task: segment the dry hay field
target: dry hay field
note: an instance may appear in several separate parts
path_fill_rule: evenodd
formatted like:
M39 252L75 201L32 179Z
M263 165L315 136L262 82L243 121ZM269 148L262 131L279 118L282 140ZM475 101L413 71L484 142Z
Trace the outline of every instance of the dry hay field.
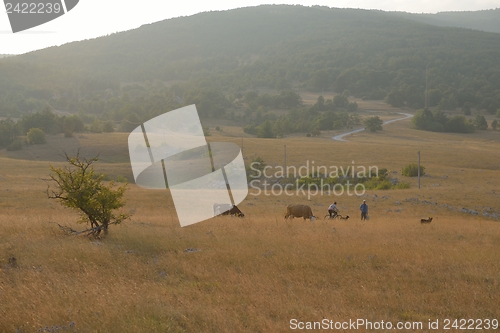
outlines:
M105 239L64 236L56 223L79 227L76 214L47 199L45 192L50 164L60 165L62 160L58 155L64 148L70 153L79 146L88 155L102 153L96 168L111 175L130 177L125 134L84 134L71 139L51 137L48 144L13 153L1 152L0 160L0 332L287 332L292 330L290 321L312 322L324 319L341 322L362 318L376 322L423 322L423 328L407 331L442 332L444 319L500 319L500 222L492 216L500 212L499 134L491 131L464 135L432 133L410 130L406 120L384 126L384 131L376 133L361 132L346 138L349 142L335 142L330 139L334 133L323 133L321 138L292 137L281 139L243 138L243 154L247 163L259 156L271 167L283 164L283 145L287 145L287 165L301 166L307 163L330 166L375 166L388 169L391 176L411 183L410 189L367 191L363 196L301 195L267 195L252 189L240 208L246 214L245 218L218 217L184 228L179 226L169 191L139 189L134 183L129 185L125 210L134 216L122 225L113 227ZM352 216L348 221L283 220L286 204L291 203L309 204L316 216L323 216L332 200L338 201L341 213ZM418 189L416 180L401 176L402 166L417 161L417 151L421 151L421 162L427 173ZM240 129L223 127L222 132L213 131L208 140L242 143ZM370 221L360 221L358 206L365 198L370 208ZM439 330L428 330L428 320L440 320ZM420 218L434 217L431 224L421 225Z

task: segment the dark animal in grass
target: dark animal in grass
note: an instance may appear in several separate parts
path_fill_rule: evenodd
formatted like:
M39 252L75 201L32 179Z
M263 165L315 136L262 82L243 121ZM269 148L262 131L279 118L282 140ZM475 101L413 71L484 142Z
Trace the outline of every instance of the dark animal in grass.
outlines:
M427 223L431 223L433 218L431 217L427 218L429 219L421 219L421 222L422 224Z
M344 220L348 220L349 219L349 215L344 216L340 215L339 214L339 219Z
M241 210L235 205L229 204L219 204L217 203L213 205L214 212L214 216L223 215L229 215L239 217L243 217L245 216Z

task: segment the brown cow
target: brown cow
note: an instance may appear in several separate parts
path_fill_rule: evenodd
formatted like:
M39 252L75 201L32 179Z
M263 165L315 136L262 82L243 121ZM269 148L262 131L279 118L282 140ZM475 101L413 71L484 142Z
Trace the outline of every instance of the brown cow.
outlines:
M284 219L298 217L303 217L304 221L306 219L311 219L312 222L316 218L313 214L311 209L310 206L306 205L300 205L302 204L294 205L292 204L287 206L287 210Z

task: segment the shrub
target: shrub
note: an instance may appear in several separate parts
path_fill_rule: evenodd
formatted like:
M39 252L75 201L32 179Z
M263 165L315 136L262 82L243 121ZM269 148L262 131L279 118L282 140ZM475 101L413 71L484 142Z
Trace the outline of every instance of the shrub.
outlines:
M116 182L122 183L126 183L128 182L127 178L121 175L118 175L116 178Z
M397 189L406 189L410 188L410 184L406 182L401 182L395 185L396 190Z
M418 164L416 163L412 163L405 166L402 171L402 175L410 177L414 177L418 176ZM425 175L425 168L424 166L420 166L420 174L421 176Z
M463 111L464 115L471 115L471 108L474 106L469 102L465 102L462 108L462 113Z
M11 143L11 144L6 147L7 151L12 151L21 150L23 147L23 141L20 139L16 139L16 140Z
M104 123L103 130L104 132L109 133L114 132L114 130L113 123L110 121L108 121Z
M386 180L384 180L377 185L376 190L386 190L391 189L393 185L392 184L390 181Z
M115 214L114 211L124 206L124 201L123 197L127 184L115 188L113 181L108 185L103 184L103 175L95 175L93 167L93 163L97 161L97 157L89 160L79 157L79 153L75 157L71 157L65 154L66 159L70 166L56 168L50 165L51 172L50 179L55 182L55 189L47 188L47 192L48 198L57 200L64 206L79 211L80 215L80 222L90 224L90 228L86 230L78 232L68 227L61 226L62 229L70 233L91 235L98 236L103 230L106 235L110 225L119 224L130 216L127 214Z
M80 117L76 115L72 115L64 118L63 123L63 129L65 133L68 132L72 132L70 133L77 132L82 132L84 129L84 124Z
M484 116L482 115L477 115L474 122L475 127L480 130L485 130L488 128L488 124Z
M101 123L97 120L96 120L90 125L89 130L90 132L95 133L102 133L102 127L103 127Z
M364 120L364 124L369 131L370 129L370 132L375 132L378 130L382 130L382 126L383 122L378 116L374 116Z
M442 132L444 131L444 127L441 123L437 122L433 122L428 125L428 130L434 132Z
M30 144L41 144L46 143L45 133L39 128L32 128L28 131L27 136L27 142Z
M447 122L445 126L445 130L448 132L459 133L470 133L474 132L474 125L464 117L462 116L455 116L450 119Z
M244 132L248 134L255 135L257 134L257 129L255 125L249 125L245 127L244 128Z
M255 157L246 168L247 179L250 181L250 180L260 178L264 169L266 165L264 161L261 157Z

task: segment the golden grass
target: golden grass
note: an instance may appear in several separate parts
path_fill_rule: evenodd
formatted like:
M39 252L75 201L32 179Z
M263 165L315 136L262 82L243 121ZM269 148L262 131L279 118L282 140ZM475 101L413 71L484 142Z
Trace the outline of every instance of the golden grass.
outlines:
M375 165L397 172L394 176L411 183L410 190L367 191L371 220L359 221L358 207L362 198L345 196L317 196L308 201L304 196L254 196L254 190L240 206L246 218L219 217L184 228L179 226L169 191L147 191L132 185L127 193L126 211L134 212L131 220L113 228L106 239L96 240L62 235L56 223L84 228L74 224L77 215L46 199L45 192L49 162L0 157L0 332L35 332L41 328L74 324L78 332L286 332L291 318L307 321L365 319L376 321L423 321L450 318L500 318L500 261L500 224L494 220L462 213L447 207L476 209L482 213L487 206L499 212L500 174L498 162L498 137L493 133L462 135L431 133L409 130L404 122L388 125L382 133L359 133L344 143L331 141L326 134L321 138L294 137L272 140L245 138L243 153L247 161L260 155L270 165L282 164L283 144L287 145L288 165L302 166L309 159L320 165ZM308 203L316 216L325 216L327 205L333 200L339 201L341 213L352 216L348 221L301 220L282 221L287 203ZM416 189L416 180L401 177L401 167L416 160L418 149L429 176L422 177L422 189ZM98 168L120 175L127 171L127 163L98 163ZM110 152L122 152L127 138L114 133L116 147L109 141ZM231 141L241 145L241 138L215 132L209 141ZM105 137L86 135L81 141L91 146ZM123 153L102 156L113 162L123 162ZM420 217L435 217L430 225L420 225ZM8 263L11 256L16 258L17 266ZM200 250L196 252L184 252L189 248Z

